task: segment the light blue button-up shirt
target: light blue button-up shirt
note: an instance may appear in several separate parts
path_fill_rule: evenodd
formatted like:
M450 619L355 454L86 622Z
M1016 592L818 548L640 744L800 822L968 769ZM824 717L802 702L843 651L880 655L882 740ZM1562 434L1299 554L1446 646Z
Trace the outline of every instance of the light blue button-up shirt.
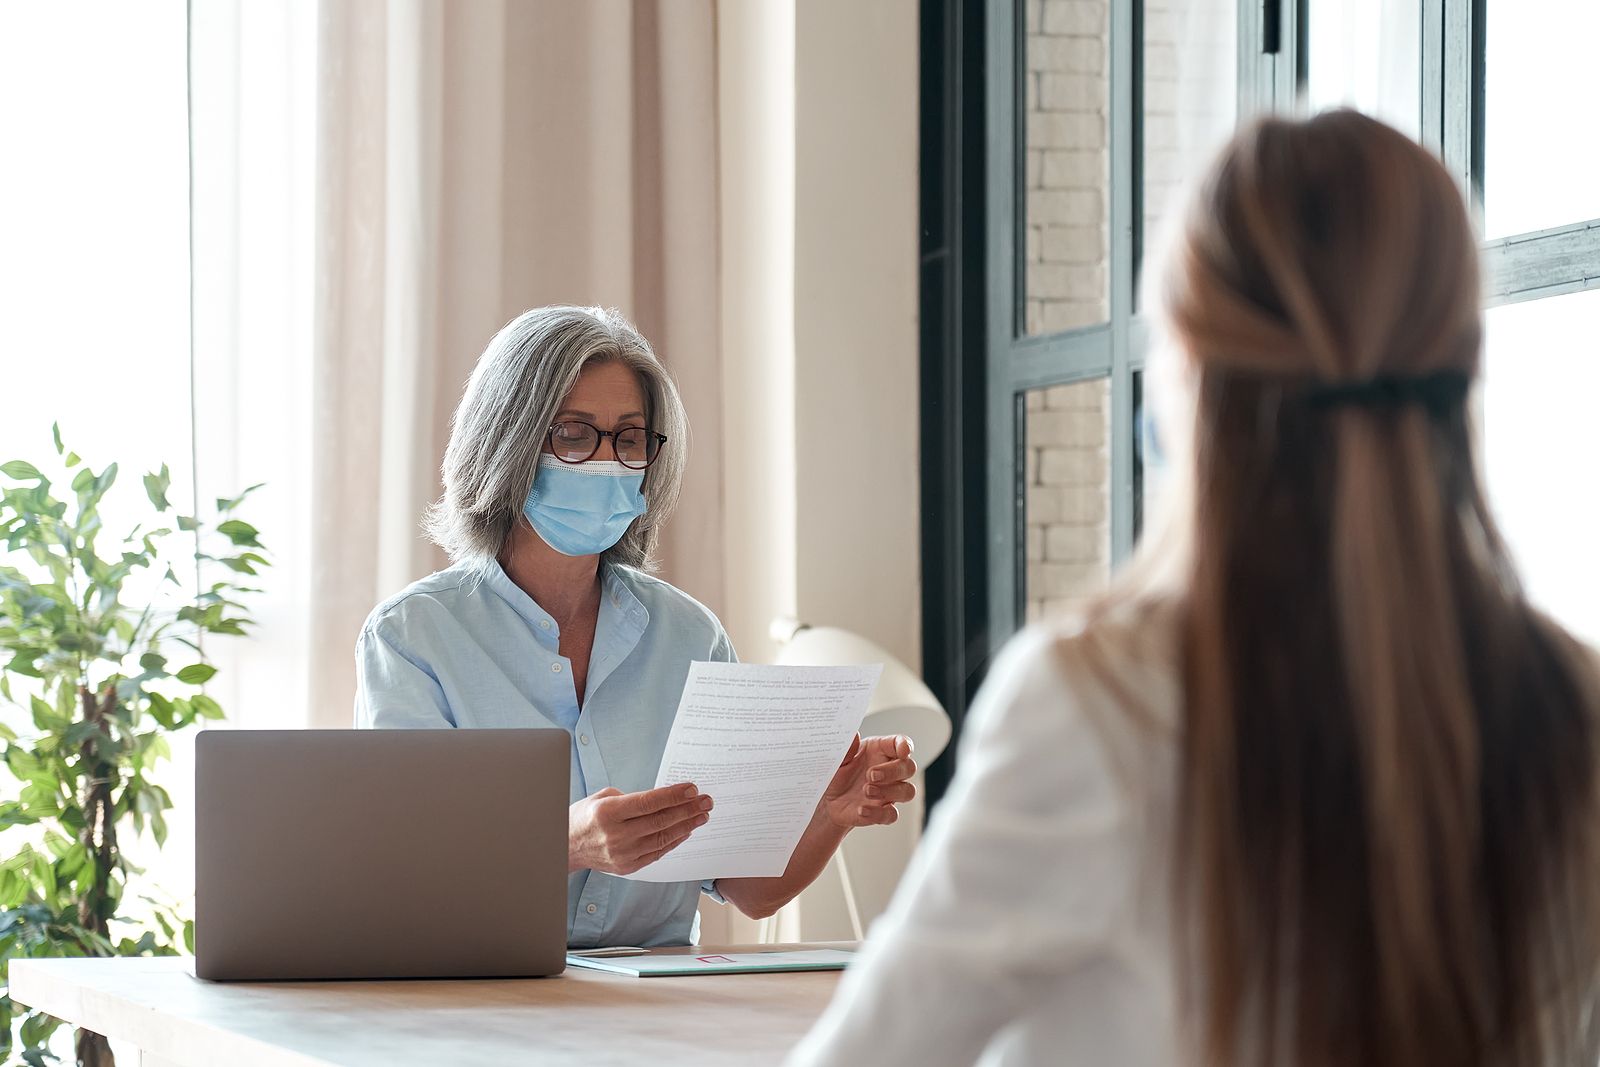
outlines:
M356 726L386 728L559 726L572 736L571 801L608 787L628 793L652 788L691 661L731 661L736 657L722 625L710 611L673 586L623 566L602 567L602 595L582 706L576 700L570 662L560 654L557 622L495 564L484 576L460 564L418 581L375 609L366 621L356 647L358 678ZM695 941L699 892L715 892L711 884L635 882L588 870L568 876L568 940L571 947L689 944Z

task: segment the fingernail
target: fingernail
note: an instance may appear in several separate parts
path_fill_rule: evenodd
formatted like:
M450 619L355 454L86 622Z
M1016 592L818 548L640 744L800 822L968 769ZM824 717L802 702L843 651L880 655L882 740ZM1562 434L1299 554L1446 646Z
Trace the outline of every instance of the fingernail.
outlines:
M712 798L708 797L703 797L699 803L699 808L703 811L707 811L711 810L713 803Z
M869 786L866 791L866 796L873 798L877 798L880 794L881 791L875 787Z
M684 789L683 796L686 798L693 798L699 791L695 785L691 784Z
M695 819L694 824L696 827L704 825L708 821L709 815L702 814Z
M884 772L874 770L870 774L870 780L873 782L881 782L884 778Z

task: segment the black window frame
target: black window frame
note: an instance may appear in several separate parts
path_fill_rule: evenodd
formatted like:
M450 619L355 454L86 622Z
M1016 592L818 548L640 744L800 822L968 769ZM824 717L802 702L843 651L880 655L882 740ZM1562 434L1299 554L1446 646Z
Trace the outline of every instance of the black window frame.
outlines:
M1134 279L1142 249L1142 0L1110 0L1111 312L1106 324L1045 336L1022 336L1018 293L1022 144L1018 78L1023 44L1021 0L922 0L922 487L925 678L951 715L955 730L950 752L928 770L929 799L937 801L954 772L954 752L967 708L995 652L1020 625L1019 596L1023 578L1022 397L1028 389L1105 376L1111 379L1111 556L1114 567L1131 552L1144 503L1135 424L1148 331L1134 304ZM1421 0L1419 116L1422 141L1436 151L1480 212L1485 168L1484 115L1487 0ZM1264 112L1298 113L1307 80L1309 3L1338 0L1238 0L1238 121ZM1600 288L1600 218L1483 243L1486 308Z

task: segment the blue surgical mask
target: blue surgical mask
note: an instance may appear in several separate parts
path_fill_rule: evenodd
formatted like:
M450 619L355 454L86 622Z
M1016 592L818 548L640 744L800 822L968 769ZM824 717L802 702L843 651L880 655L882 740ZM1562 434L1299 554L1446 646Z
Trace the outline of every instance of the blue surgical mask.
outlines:
M542 457L533 484L522 510L535 531L550 547L567 556L599 555L617 543L634 520L645 512L647 505L641 490L645 472L631 469L615 461L590 461L572 465L547 455Z

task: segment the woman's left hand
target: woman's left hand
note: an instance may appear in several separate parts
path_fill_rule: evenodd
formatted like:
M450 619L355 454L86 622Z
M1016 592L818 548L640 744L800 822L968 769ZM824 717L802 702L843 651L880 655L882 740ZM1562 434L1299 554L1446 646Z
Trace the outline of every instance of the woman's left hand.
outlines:
M899 816L895 804L911 801L915 795L915 787L910 780L917 770L910 739L902 735L862 738L858 734L825 792L820 806L827 819L836 826L845 829L869 825L886 825L894 823Z

